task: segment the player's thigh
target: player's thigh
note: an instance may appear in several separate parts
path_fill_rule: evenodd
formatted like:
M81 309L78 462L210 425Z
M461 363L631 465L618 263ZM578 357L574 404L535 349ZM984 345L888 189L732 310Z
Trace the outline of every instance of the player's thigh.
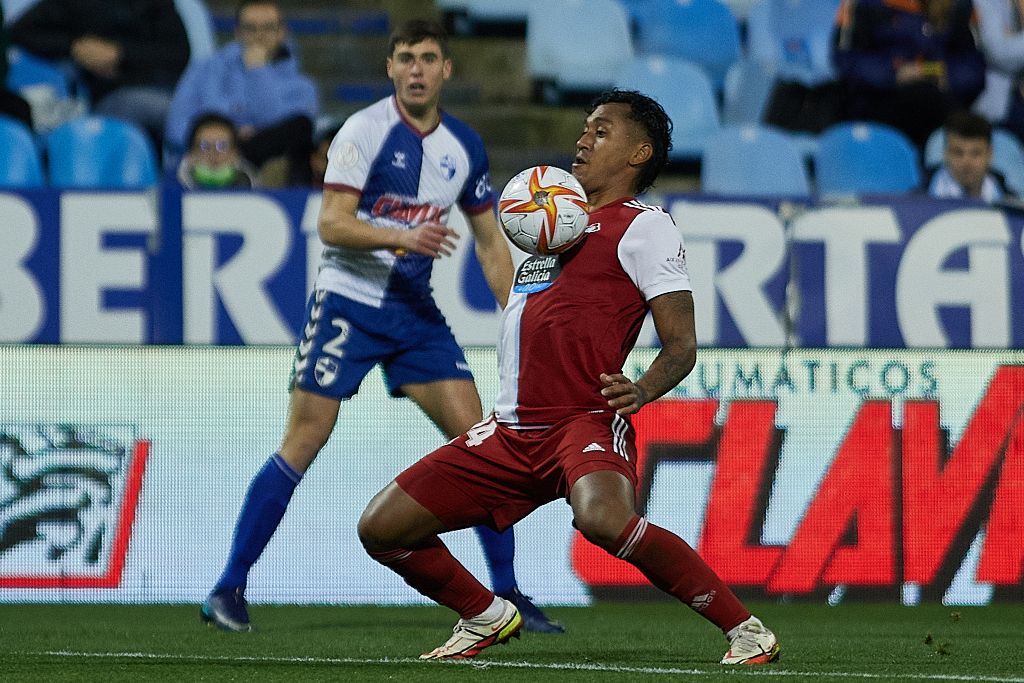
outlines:
M278 452L291 467L300 473L304 473L332 433L339 411L340 401L331 397L323 396L296 387L292 390L284 437Z
M472 380L460 379L451 379L419 384L415 383L402 385L401 390L414 401L448 438L452 438L467 431L474 425L482 420L482 408L478 392Z
M587 539L602 547L609 548L613 546L630 520L636 515L632 482L618 469L596 469L577 479L570 490L569 501L573 512L574 524Z
M361 516L358 525L359 538L368 552L382 552L393 549L414 547L438 534L450 529L430 511L402 489L398 484L392 481L370 501Z

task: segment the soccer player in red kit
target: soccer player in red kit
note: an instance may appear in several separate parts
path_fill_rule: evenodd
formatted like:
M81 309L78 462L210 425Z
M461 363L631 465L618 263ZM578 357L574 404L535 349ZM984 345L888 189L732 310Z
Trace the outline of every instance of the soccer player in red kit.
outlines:
M667 213L634 197L650 187L667 160L672 124L659 103L637 92L613 90L596 98L577 144L572 171L587 193L591 208L586 239L565 253L550 261L546 288L514 286L502 316L499 344L500 389L493 415L405 470L370 501L359 522L360 538L368 553L426 596L461 615L451 638L421 659L467 659L518 634L522 621L514 605L491 593L456 560L438 538L439 533L484 524L503 530L551 500L566 499L573 510L573 523L588 540L637 567L657 587L682 601L721 629L730 643L722 664L761 664L776 660L780 649L775 637L682 539L635 513L636 450L629 416L679 384L695 366L696 344L693 304L681 235ZM620 371L650 309L662 346L650 367L634 382Z

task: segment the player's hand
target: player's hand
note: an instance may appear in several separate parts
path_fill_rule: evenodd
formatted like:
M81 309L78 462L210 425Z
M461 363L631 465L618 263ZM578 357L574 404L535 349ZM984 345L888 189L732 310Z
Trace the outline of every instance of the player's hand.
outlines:
M416 253L434 258L451 255L454 251L456 246L455 242L459 234L447 226L434 223L426 223L404 233L403 244L394 250L399 257L409 252Z
M610 374L602 373L600 379L604 386L600 393L608 400L609 407L615 409L618 415L628 415L636 413L647 401L646 394L643 389L621 373Z

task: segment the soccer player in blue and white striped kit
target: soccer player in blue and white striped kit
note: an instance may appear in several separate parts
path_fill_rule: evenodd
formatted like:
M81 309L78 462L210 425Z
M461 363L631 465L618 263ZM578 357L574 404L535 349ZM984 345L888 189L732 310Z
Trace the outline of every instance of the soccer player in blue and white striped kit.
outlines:
M401 26L390 38L387 71L396 93L350 116L330 147L318 230L325 249L294 364L289 414L282 444L250 483L235 529L226 569L201 608L202 619L230 631L251 630L244 594L248 573L278 527L295 488L334 428L341 401L352 398L366 374L380 362L392 396L409 396L450 439L482 420L481 402L466 360L432 297L429 282L434 259L452 254L456 233L445 224L456 202L467 215L484 275L500 306L505 307L513 271L508 247L497 226L487 156L478 133L439 108L441 88L453 70L443 29L434 22L415 20ZM501 534L483 526L477 529L497 593L517 605L528 629L545 632L562 631L519 591L513 569L514 542L511 530Z

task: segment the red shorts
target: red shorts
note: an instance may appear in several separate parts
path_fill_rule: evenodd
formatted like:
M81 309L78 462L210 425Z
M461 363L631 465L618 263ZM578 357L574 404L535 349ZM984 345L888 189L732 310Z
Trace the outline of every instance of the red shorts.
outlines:
M511 429L496 422L493 416L429 454L401 473L395 480L402 489L453 530L484 524L503 531L545 503L560 498L567 498L574 483L585 474L601 470L617 471L626 476L635 488L637 484L635 435L629 421L611 412L584 413L564 420L551 427L540 429Z

